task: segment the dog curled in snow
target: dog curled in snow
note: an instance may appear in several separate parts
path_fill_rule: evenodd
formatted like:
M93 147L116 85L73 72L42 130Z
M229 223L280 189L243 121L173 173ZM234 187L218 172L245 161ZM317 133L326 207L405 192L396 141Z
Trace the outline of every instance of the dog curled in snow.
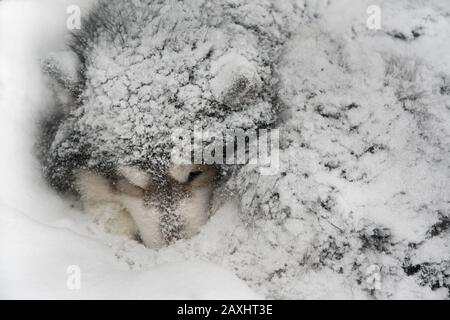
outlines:
M44 173L51 186L60 192L78 195L85 211L112 233L140 239L149 247L160 247L178 239L193 236L207 220L210 213L213 194L239 166L205 163L179 163L172 161L173 150L177 147L172 134L177 129L193 132L194 123L200 123L203 130L210 132L224 132L228 130L255 130L273 127L281 110L277 94L276 62L284 42L289 36L298 8L295 1L255 1L251 0L173 1L136 0L131 1L99 1L82 22L82 28L70 35L69 50L50 54L43 63L44 70L49 74L57 102L50 118L45 122L41 144ZM214 148L215 139L205 136L202 141L201 148Z

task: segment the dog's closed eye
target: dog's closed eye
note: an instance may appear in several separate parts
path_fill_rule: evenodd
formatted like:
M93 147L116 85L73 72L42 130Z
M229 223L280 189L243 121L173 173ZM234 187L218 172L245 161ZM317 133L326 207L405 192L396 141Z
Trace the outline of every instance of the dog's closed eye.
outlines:
M140 187L130 183L126 178L120 177L116 182L115 184L116 190L130 196L135 197L143 197L145 193L144 189Z
M189 183L192 182L199 176L204 172L201 171L192 171L191 173L190 171L187 182Z
M119 167L117 170L117 179L115 185L116 190L130 196L137 197L143 197L146 191L148 191L151 187L151 178L148 173L138 168L132 167Z

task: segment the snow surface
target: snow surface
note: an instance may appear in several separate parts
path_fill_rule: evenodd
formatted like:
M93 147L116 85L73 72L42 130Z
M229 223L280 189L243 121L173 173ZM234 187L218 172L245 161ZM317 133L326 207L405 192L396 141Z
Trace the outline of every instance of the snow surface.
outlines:
M450 6L447 1L377 1L382 9L382 29L374 32L366 28L366 9L374 1L344 1L316 6L318 1L302 1L305 17L302 28L287 43L277 67L281 82L280 97L288 108L284 116L280 159L281 175L258 177L253 168L245 168L231 181L240 192L239 198L227 202L211 219L199 235L159 250L150 250L135 242L105 234L46 186L32 152L38 116L46 110L51 95L39 70L39 61L47 52L59 49L64 32L64 0L50 7L48 2L0 2L0 73L1 140L0 291L0 297L201 298L211 297L252 298L257 294L263 297L289 299L371 299L444 299L449 297L450 255L449 218L450 156ZM76 292L66 289L68 265L80 265L82 272L82 289ZM372 287L372 270L379 270L380 287Z

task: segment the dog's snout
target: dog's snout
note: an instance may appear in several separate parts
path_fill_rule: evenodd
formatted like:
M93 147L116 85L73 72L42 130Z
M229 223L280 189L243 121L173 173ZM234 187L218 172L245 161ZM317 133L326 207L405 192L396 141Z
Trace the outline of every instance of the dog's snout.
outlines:
M205 224L209 216L210 203L216 172L212 167L204 165L184 164L180 165L171 165L167 170L152 174L144 170L132 167L121 167L116 170L116 175L109 177L98 176L91 172L79 173L77 177L77 185L87 208L101 208L92 210L93 212L102 211L105 204L113 203L118 207L117 212L109 213L120 218L113 229L117 232L126 233L121 231L125 222L135 222L135 228L127 227L128 233L135 236L138 232L145 245L152 247L158 247L170 243L179 238L189 238L199 231L200 227Z

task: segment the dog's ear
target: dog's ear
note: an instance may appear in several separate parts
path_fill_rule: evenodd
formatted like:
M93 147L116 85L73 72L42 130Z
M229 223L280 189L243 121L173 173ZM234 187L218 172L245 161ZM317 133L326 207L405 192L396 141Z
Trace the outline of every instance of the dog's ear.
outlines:
M212 93L217 100L226 105L233 107L237 107L241 104L244 104L257 95L261 88L262 81L258 74L256 66L241 55L232 52L226 54L213 63L212 70L214 77L211 81L210 85Z
M50 53L42 62L42 68L45 73L50 76L51 81L59 87L57 88L61 88L73 94L73 93L77 92L81 78L80 71L80 62L78 56L72 51L59 51Z

